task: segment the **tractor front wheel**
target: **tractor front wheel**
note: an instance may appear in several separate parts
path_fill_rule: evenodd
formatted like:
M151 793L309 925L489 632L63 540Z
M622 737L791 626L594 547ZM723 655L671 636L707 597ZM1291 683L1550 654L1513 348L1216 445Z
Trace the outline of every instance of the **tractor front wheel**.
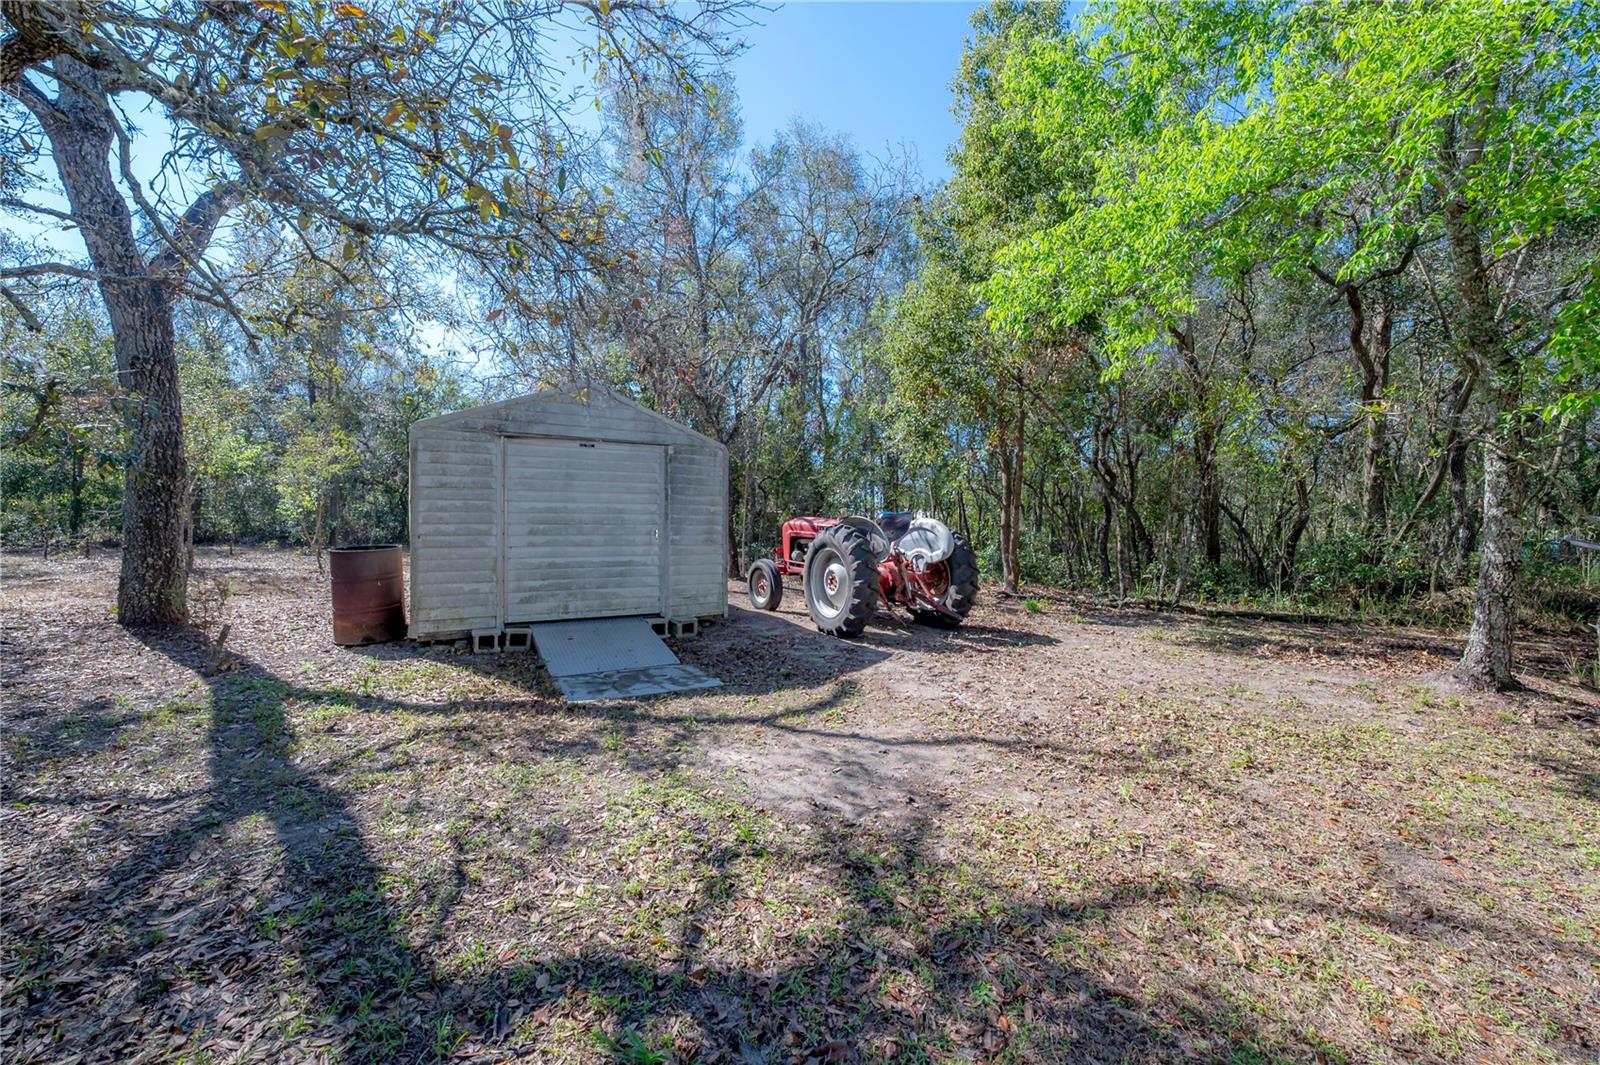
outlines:
M783 589L781 574L774 562L767 559L761 559L753 563L749 571L747 580L750 601L757 610L772 611L777 610L782 599Z
M954 551L941 565L945 567L945 586L938 598L943 605L962 620L966 618L975 603L978 589L978 571L974 551L959 534L954 534ZM924 609L913 611L914 620L924 624L946 628L957 628L961 622L939 612Z
M802 579L808 610L819 631L833 636L850 637L859 635L877 608L879 595L876 563L869 541L854 526L838 525L829 528L814 539L807 553Z

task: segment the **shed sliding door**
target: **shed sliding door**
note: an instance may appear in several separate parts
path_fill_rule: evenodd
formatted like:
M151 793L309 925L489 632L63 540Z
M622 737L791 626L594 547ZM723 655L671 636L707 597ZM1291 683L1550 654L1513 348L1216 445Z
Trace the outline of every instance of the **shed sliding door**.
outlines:
M663 606L663 564L666 534L666 449L662 446L549 439L506 438L503 471L504 618L506 623L661 613Z

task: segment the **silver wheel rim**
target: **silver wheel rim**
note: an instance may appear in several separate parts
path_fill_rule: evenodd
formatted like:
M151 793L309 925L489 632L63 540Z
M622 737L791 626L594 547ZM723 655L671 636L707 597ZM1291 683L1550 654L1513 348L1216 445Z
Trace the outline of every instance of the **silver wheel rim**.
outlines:
M850 595L850 585L848 569L837 551L830 547L821 547L817 551L807 576L809 597L819 614L828 619L838 618L848 606Z

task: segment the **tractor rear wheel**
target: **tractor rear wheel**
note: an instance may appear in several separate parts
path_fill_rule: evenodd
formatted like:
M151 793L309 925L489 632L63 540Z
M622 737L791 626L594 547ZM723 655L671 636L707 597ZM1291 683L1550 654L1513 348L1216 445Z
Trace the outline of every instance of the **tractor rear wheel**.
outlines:
M877 608L879 595L877 569L869 540L858 530L846 524L829 528L814 539L807 553L802 580L808 610L819 631L835 636L850 637L859 635Z
M944 591L939 597L940 602L962 620L968 616L976 600L978 589L978 571L974 551L961 536L953 533L955 546L950 557L943 562L948 580ZM962 622L932 610L918 610L913 612L914 620L924 624L946 628L957 628Z
M767 559L760 559L751 565L747 578L750 601L757 610L772 611L777 610L782 599L783 589L781 574L774 562Z

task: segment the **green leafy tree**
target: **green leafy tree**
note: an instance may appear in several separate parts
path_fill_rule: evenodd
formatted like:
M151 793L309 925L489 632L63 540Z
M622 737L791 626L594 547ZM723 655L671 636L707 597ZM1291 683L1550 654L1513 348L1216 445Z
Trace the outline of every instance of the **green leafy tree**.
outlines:
M181 337L180 381L185 408L184 439L188 480L185 529L186 567L193 571L195 541L206 515L213 515L212 524L235 540L249 531L248 517L239 522L235 508L241 500L262 504L260 493L251 491L254 482L267 481L273 458L263 434L251 432L251 396L236 382L228 356L229 349L225 317L218 313L184 315Z
M115 483L124 461L112 367L111 338L103 317L86 293L69 289L56 295L42 311L44 317L37 332L18 315L0 308L0 372L0 414L4 446L3 472L4 538L10 541L38 539L47 546L56 536L75 541L112 528L120 497Z
M336 427L309 425L291 437L279 461L275 477L279 514L294 526L315 555L320 573L323 565L323 552L328 542L328 517L337 479L358 461L354 443L347 433Z
M980 286L990 278L997 253L1011 239L1054 222L1076 190L1071 175L1047 165L1034 130L998 99L995 78L1012 54L1059 35L1062 9L1053 4L996 3L974 17L975 36L966 50L955 82L956 108L963 119L962 137L950 156L955 174L920 215L918 230L922 260L918 275L896 300L881 350L893 369L901 413L912 436L926 445L933 440L918 411L955 413L952 423L983 433L980 462L998 469L999 554L1004 588L1015 593L1021 585L1021 527L1030 411L1073 343L1066 330L1049 326L1016 334L995 330L986 319Z
M1555 361L1555 377L1574 377L1594 367L1595 246L1571 237L1592 229L1600 205L1593 147L1600 103L1595 67L1600 21L1589 7L1510 2L1502 4L1405 4L1290 7L1248 4L1123 5L1100 9L1080 26L1077 41L1035 48L1006 68L1002 92L1029 117L1043 142L1081 143L1074 102L1116 86L1132 104L1098 162L1093 194L1062 222L1014 243L1002 256L1006 267L988 288L996 320L1020 330L1041 317L1058 322L1102 316L1108 351L1118 358L1147 354L1163 330L1195 307L1195 279L1234 274L1253 261L1316 272L1353 304L1369 282L1406 268L1417 245L1438 244L1451 284L1439 307L1461 379L1478 381L1485 422L1481 557L1473 621L1459 675L1477 687L1509 686L1528 407L1571 408L1582 396L1527 392L1536 365ZM1351 329L1353 349L1379 336L1362 323ZM1532 303L1521 296L1536 273L1545 297Z

